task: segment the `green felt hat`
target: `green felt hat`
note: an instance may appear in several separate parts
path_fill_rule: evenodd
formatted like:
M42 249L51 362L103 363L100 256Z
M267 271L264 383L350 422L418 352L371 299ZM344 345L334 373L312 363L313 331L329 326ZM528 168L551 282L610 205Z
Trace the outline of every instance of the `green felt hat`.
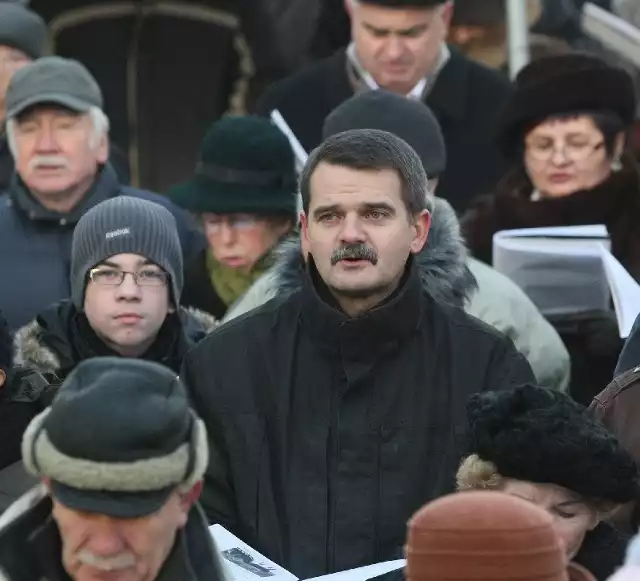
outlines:
M203 141L195 173L191 180L176 185L167 194L176 204L194 213L210 212L220 214L245 213L273 215L278 214L296 215L297 178L294 153L285 135L267 119L254 116L229 116L218 121L212 125Z

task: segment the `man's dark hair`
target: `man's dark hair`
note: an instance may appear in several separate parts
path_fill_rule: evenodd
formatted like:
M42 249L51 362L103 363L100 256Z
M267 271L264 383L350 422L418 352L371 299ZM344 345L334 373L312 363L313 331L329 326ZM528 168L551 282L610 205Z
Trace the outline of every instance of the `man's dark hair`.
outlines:
M13 356L14 352L13 347L13 337L5 317L0 310L0 369L8 374L13 365Z
M311 153L301 175L300 188L304 210L308 215L311 195L310 186L311 177L320 163L325 163L357 170L393 170L398 173L402 183L402 198L409 215L412 216L426 209L433 211L433 201L428 194L428 181L421 160L413 149L403 140L389 132L370 129L357 129L339 133L328 138Z

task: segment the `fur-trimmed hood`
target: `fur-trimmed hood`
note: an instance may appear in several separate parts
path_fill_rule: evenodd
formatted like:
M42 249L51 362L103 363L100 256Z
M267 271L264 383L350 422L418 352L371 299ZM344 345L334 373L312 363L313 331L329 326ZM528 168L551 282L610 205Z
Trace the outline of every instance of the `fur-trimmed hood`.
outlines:
M468 253L461 234L458 220L454 211L447 201L435 197L435 206L426 246L415 258L424 288L436 301L463 307L477 288L477 283L467 265ZM278 251L278 258L274 266L275 285L278 290L278 296L296 291L301 287L305 264L298 239L290 239L282 243Z
M47 376L58 376L59 371L65 366L63 359L69 359L69 341L66 335L66 325L62 323L69 315L71 303L67 301L63 301L44 312L35 319L17 331L14 337L14 365L32 368ZM180 315L184 342L191 344L197 343L216 327L217 321L207 313L191 308L180 308Z

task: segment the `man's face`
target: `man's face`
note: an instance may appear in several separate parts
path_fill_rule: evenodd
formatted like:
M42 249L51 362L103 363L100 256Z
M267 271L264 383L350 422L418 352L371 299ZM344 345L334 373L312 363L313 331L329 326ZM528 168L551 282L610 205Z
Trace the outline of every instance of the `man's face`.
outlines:
M104 164L108 158L108 141L106 135L95 136L92 120L89 114L79 114L60 107L35 107L26 112L17 119L15 124L16 168L22 180L30 190L44 197L51 197L76 189L79 185L92 182L100 164Z
M161 268L143 257L133 254L121 254L109 258L91 270L85 293L84 312L91 326L98 336L110 347L123 356L137 357L143 354L153 343L167 315L171 310L169 277ZM138 274L138 283L130 273L122 276L124 272Z
M403 274L409 254L419 252L425 244L429 226L429 215L426 211L418 216L409 216L402 198L402 183L398 173L392 170L359 170L323 163L318 165L310 180L311 195L308 214L301 216L303 232L302 247L304 253L310 252L320 275L334 295L351 299L383 298L392 292Z
M355 44L358 58L364 68L382 88L401 94L408 94L420 80L433 71L438 60L442 44L445 40L453 9L451 2L432 8L392 8L370 5L351 0L345 0L351 18L352 38Z
M8 46L0 45L0 103L4 102L8 87L12 78L16 71L33 61L28 56L19 50ZM0 116L1 117L5 114L2 112Z
M53 517L58 527L63 545L62 558L64 568L74 581L152 581L156 579L174 544L177 532L187 523L189 504L175 492L163 507L157 512L148 516L132 519L118 519L103 515L76 511L53 499Z

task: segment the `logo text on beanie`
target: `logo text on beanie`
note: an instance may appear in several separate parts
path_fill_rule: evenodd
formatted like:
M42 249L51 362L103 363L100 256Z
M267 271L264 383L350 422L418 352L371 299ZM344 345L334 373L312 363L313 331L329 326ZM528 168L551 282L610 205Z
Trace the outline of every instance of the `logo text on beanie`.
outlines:
M127 226L127 228L123 228L108 232L105 234L105 238L108 240L118 237L130 234L130 230Z

